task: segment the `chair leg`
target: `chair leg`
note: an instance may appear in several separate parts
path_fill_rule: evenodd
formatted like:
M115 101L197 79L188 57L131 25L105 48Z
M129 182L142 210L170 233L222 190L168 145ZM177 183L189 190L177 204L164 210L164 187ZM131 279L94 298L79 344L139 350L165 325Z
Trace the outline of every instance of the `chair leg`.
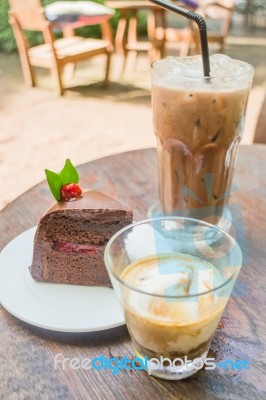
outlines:
M26 86L30 87L34 87L35 85L35 79L33 69L28 60L21 54L20 55L20 56L22 68L24 79Z
M221 53L224 53L225 45L224 38L222 38L220 44L220 49Z
M151 65L156 59L156 52L157 48L156 37L156 31L157 15L156 10L151 10L148 15L147 25L148 37L150 44L149 55L149 59Z
M151 47L148 52L149 60L149 61L150 66L156 59L156 48L152 47L152 44Z
M138 59L139 52L136 51L134 55L134 60L133 58L134 62L134 68L136 71L137 67Z
M75 75L76 65L75 63L69 63L64 66L64 75L66 78L67 79L73 79Z
M125 57L125 35L127 24L128 11L121 10L121 15L120 19L118 23L117 29L115 37L115 45L117 53L121 54L121 56Z
M124 58L123 59L122 66L120 74L120 79L124 79L123 78L128 65L128 60L130 53L130 51L129 50L125 50Z
M188 56L190 47L190 42L185 37L181 43L180 52L179 56L181 57L185 57Z
M70 79L74 77L76 67L75 63L69 63L64 66L64 73L66 77ZM63 27L63 34L64 38L70 38L75 36L75 31L71 26L65 25L67 26Z
M28 55L26 50L18 46L19 53L22 69L23 75L26 86L30 87L34 87L35 85L35 79L32 65L30 63Z
M166 15L165 10L162 9L160 15L161 23L163 31L163 35L162 40L159 51L160 58L164 58L165 57L166 41L166 30L167 26Z
M138 52L134 50L132 50L128 52L128 60L130 67L131 65L136 68L136 64L137 60ZM126 65L125 68L126 70Z
M127 10L121 10L121 16L119 21L118 24L115 37L115 43L116 51L120 56L121 62L123 63L120 71L120 75L122 78L124 70L126 62L127 53L126 46L126 30L128 23L128 15L129 11Z
M9 21L13 29L19 53L25 83L27 86L34 87L35 85L35 80L32 66L30 63L30 61L28 53L28 44L27 40L22 31L15 15L13 11L9 11Z
M103 82L104 86L107 86L109 82L110 65L111 63L111 54L112 53L108 52L107 53L106 68L105 77Z
M54 78L56 82L57 91L60 96L63 96L64 92L64 90L62 82L61 73L61 69L59 65L57 64L55 64L51 69L51 73Z

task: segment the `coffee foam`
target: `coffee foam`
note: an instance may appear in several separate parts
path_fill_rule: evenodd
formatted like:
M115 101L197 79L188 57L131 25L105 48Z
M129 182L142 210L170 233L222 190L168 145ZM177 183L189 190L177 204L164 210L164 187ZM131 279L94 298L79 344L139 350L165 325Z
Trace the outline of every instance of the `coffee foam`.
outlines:
M133 290L127 290L127 306L134 312L146 318L182 324L196 322L207 317L211 314L213 307L217 308L218 304L225 302L219 298L216 298L213 292L208 293L204 295L196 296L199 293L209 292L223 283L223 279L220 273L212 264L191 256L183 254L178 254L174 256L156 257L148 257L128 266L121 276L124 282L140 291L161 296L191 296L195 295L195 297L180 298L178 299L145 295Z
M181 86L196 87L200 87L204 86L208 91L220 89L245 88L251 85L253 74L253 67L247 63L237 60L235 60L223 54L215 54L210 57L210 79L203 77L202 56L186 57L173 57L171 56L153 63L152 74L152 78L153 84L162 84L174 86L183 85Z

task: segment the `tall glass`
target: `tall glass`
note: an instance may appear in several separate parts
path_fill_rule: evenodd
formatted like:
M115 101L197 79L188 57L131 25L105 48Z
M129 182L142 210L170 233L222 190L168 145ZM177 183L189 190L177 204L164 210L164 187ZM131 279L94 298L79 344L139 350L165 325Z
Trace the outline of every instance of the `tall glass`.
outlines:
M210 57L211 71L211 78L202 78L202 70L201 57L193 57L177 58L171 57L155 62L152 66L152 101L154 130L157 137L157 145L159 164L159 185L161 209L166 215L180 215L203 219L208 214L212 214L212 223L218 224L224 211L224 206L228 201L237 150L243 134L245 114L248 98L253 77L253 67L245 62L235 60L223 55L215 55Z
M173 380L185 378L195 373L205 363L210 343L229 297L242 263L242 253L236 241L230 236L212 225L195 219L172 217L164 217L133 224L121 230L110 239L105 249L105 262L113 286L122 306L136 356L147 362L146 369L153 376ZM161 357L165 358L163 364Z

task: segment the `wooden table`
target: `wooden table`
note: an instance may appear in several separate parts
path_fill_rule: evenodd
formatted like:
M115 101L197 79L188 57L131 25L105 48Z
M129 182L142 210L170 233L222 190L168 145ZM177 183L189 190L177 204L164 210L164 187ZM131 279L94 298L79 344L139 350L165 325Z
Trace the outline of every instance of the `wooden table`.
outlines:
M61 353L66 357L91 358L103 355L107 357L133 356L129 337L125 326L95 333L83 334L65 334L39 329L21 322L0 307L0 399L21 399L25 400L48 399L56 400L85 399L110 399L117 400L128 399L159 400L166 399L221 400L254 400L266 398L265 383L265 353L263 356L266 327L262 312L265 307L265 271L266 249L265 242L266 220L266 177L265 170L266 146L262 145L240 147L235 177L235 182L238 187L231 200L241 207L246 238L246 246L243 250L245 262L224 316L217 330L211 345L211 353L217 360L232 359L248 359L251 363L251 369L242 371L216 369L212 371L202 371L185 381L171 382L149 377L144 371L122 371L117 375L111 375L110 371L54 370L54 354ZM145 217L147 208L157 197L157 165L155 149L151 149L120 154L90 162L79 167L82 186L101 190L133 207L136 221ZM0 212L1 231L0 248L21 232L37 223L41 215L53 201L45 183L41 183L21 196Z
M118 53L123 56L123 63L122 74L125 68L128 54L130 52L136 56L138 52L148 52L151 64L156 58L158 52L161 59L164 55L165 40L164 31L166 27L165 16L165 10L154 4L144 0L129 1L113 0L109 0L104 3L108 7L118 9L121 15L119 20L115 37L115 45ZM139 41L137 35L137 12L145 9L148 13L147 27L148 41ZM156 29L159 24L162 28L160 36L159 38L156 34Z
M171 28L167 27L166 16L166 10L146 0L108 0L104 3L108 7L118 9L121 13L115 37L115 44L117 52L123 57L122 75L126 67L127 57L129 53L133 54L136 58L138 52L148 52L150 63L164 57L165 51L165 45L167 41L173 41L180 44L180 56L187 56L189 52L192 42L195 47L194 53L199 55L199 44L197 32L194 31L190 20L187 27L182 29ZM148 11L147 24L147 29L148 41L138 40L137 33L137 13L143 10ZM186 6L181 0L174 3L193 11L196 9Z

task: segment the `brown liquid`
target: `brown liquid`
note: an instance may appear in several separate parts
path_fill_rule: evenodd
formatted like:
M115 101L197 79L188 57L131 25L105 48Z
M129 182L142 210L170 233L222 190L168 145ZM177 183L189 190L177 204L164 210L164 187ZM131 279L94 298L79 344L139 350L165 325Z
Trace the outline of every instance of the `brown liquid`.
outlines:
M165 354L161 351L159 352L155 352L150 349L146 347L141 346L134 338L133 333L131 333L132 342L134 347L134 349L137 353L138 356L138 354L142 356L147 356L149 359L154 358L160 359L160 357L164 357L168 358L173 361L177 358L185 359L186 356L188 360L193 360L197 358L202 356L205 352L208 352L211 340L211 339L208 340L195 348L194 348L186 353L183 352L171 351Z
M201 217L199 214L204 207L213 207L212 213L218 216L222 214L222 207L228 200L227 192L230 188L232 181L234 165L237 150L243 130L245 112L249 93L249 89L235 89L231 91L190 91L164 86L154 85L152 94L154 127L158 143L160 194L161 205L164 212L178 214L181 209L183 215Z
M188 325L180 326L177 324L167 324L150 319L144 318L128 309L125 309L126 322L135 350L142 356L154 357L159 359L162 356L172 359L179 358L186 356L190 359L193 359L202 356L202 354L208 350L210 342L221 317L223 309L219 309L216 313L210 316L207 320ZM200 336L206 336L208 331L208 337L199 343L198 342ZM185 348L179 343L186 342L186 339L190 343L189 350L187 347L187 343L185 343ZM198 343L194 345L194 341Z
M142 259L128 266L120 276L124 281L141 291L147 290L152 293L163 294L169 285L175 285L176 295L182 295L189 296L194 290L193 281L196 287L206 294L194 297L171 300L164 297L149 296L139 292L135 292L125 287L123 295L126 323L136 351L143 356L160 358L162 356L172 359L188 356L192 359L200 356L208 350L209 344L217 326L226 303L226 298L215 295L211 292L205 292L212 289L214 276L219 280L215 283L220 285L221 276L214 266L189 255L178 254L174 255L153 256ZM173 264L177 265L175 273L168 274L169 269Z

